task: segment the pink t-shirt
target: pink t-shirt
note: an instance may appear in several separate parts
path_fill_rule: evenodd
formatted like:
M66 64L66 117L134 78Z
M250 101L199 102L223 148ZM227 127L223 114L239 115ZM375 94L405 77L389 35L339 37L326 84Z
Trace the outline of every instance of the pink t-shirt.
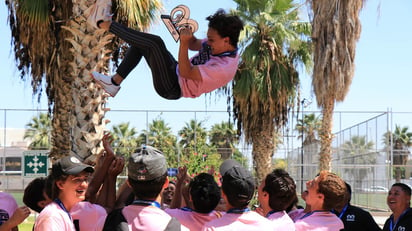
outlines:
M164 230L171 218L171 216L161 209L154 206L129 205L123 208L122 213L128 223L129 231L135 231L146 230L157 231ZM189 230L182 226L181 226L182 230Z
M200 231L204 224L214 219L220 218L222 215L220 212L214 211L208 214L200 213L192 211L187 211L180 209L168 209L164 210L171 216L174 217L179 220L180 223L187 228L192 231Z
M202 79L201 81L196 81L184 78L179 74L179 70L178 65L176 69L183 98L184 97L195 98L201 95L201 94L210 92L225 85L233 79L238 67L239 55L236 54L235 57L229 56L209 56L210 59L203 64L199 64L197 65L201 75ZM190 59L192 61L195 56ZM207 40L203 40L204 43Z
M107 214L107 212L102 206L85 201L83 201L78 203L69 211L74 221L78 220L80 229L81 231L85 230L90 231L102 231Z
M276 230L283 231L294 231L295 229L295 225L293 221L288 215L285 211L281 211L273 213L267 217L272 223L272 224Z
M233 213L225 213L221 218L213 220L207 223L203 226L202 231L210 231L214 230L219 231L265 231L276 230L272 224L269 220L257 213L253 211L249 211L241 214Z
M304 209L297 209L293 210L288 213L289 217L294 221L292 222L295 222L306 214L304 211Z
M57 203L53 202L49 204L41 211L35 222L34 229L34 231L46 231L44 230L51 231L76 231L74 225L67 212L64 211Z
M6 221L10 219L10 218L18 207L17 203L14 197L11 195L5 192L0 192L0 225Z
M296 231L336 231L343 230L344 228L343 222L334 214L330 212L324 211L317 211L319 212L314 211L316 212L311 212L306 214L303 218L299 219L295 222L295 225Z

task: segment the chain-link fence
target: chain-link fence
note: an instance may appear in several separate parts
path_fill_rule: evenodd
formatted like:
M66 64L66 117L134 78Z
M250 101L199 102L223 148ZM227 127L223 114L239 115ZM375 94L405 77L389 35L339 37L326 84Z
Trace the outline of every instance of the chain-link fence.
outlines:
M409 161L409 152L404 152L407 160L406 165L397 165L393 155L398 150L393 150L385 138L386 132L393 132L396 125L412 128L410 119L412 112L334 112L334 137L332 145L332 170L339 175L352 186L353 195L352 202L372 208L387 209L385 198L388 189L394 182L396 170L400 173L401 182L412 185L412 165ZM27 150L30 141L23 139L25 125L41 113L47 113L47 110L5 109L0 109L0 179L2 183L0 189L9 190L22 190L32 178L26 178L21 176L22 162L22 153ZM298 192L305 190L305 183L316 176L318 172L320 142L303 145L304 136L295 129L297 120L312 112L319 117L320 111L307 112L293 113L288 124L283 130L283 141L277 148L274 158L284 159L287 164L287 169L296 181ZM138 131L149 130L149 125L153 120L162 119L171 129L173 134L177 136L177 131L188 125L191 119L201 123L207 131L215 124L223 122L233 122L228 112L222 111L184 111L114 110L107 113L106 117L112 121L107 128L122 123L127 122ZM251 148L242 141L238 148L247 158L249 166L252 166Z

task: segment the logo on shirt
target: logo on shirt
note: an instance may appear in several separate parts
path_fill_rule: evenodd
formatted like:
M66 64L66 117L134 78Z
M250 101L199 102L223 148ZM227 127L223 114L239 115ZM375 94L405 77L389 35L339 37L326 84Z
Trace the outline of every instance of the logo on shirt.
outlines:
M192 59L191 61L192 65L200 65L204 64L208 61L210 60L211 49L210 46L209 47L205 41L203 44L202 42L202 47L197 56Z
M405 231L407 229L405 227L401 226L399 226L397 230L400 231Z
M7 211L2 209L0 209L0 225L2 225L5 221L9 220L9 215Z
M355 215L353 214L348 214L346 217L346 221L355 221Z

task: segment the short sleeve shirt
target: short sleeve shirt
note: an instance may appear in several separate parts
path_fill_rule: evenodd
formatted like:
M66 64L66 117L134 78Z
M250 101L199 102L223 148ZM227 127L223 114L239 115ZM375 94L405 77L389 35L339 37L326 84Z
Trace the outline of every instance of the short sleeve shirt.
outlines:
M268 219L253 211L249 211L241 214L233 213L225 213L221 218L213 220L207 223L203 226L202 231L234 231L232 230L239 231L265 231L276 230Z
M344 229L344 227L343 223L336 215L331 212L324 211L320 212L311 212L306 214L303 218L299 219L295 222L295 225L296 231L339 231Z
M34 231L45 231L43 230L52 231L76 231L72 220L68 213L63 210L57 203L53 202L49 204L41 211L35 222L34 229Z
M295 225L293 221L288 215L285 211L280 211L271 214L267 217L272 223L276 230L286 230L291 231L295 230Z
M179 70L177 66L176 73L177 73L182 94L182 97L195 98L201 95L201 94L210 92L225 85L233 79L236 73L238 65L239 59L239 54L229 55L219 55L215 56L210 54L206 49L206 46L203 46L198 55L196 55L190 59L191 63L193 64L195 60L201 57L200 61L197 61L195 65L197 66L200 72L202 80L200 81L191 80L179 75ZM206 39L202 41L205 43Z
M1 225L6 221L13 215L15 211L18 207L17 203L13 196L5 192L0 192L0 225Z
M207 214L203 213L200 213L188 210L180 209L168 209L164 210L171 216L174 217L179 220L180 223L187 228L192 231L196 231L201 230L204 224L210 221L222 217L221 213L220 213L216 211L212 211L212 212Z
M144 230L157 231L164 230L168 224L171 219L171 216L161 209L154 206L129 205L123 208L122 213L128 223L129 231L137 231ZM182 230L189 230L182 226Z
M107 214L106 210L101 206L96 204L92 204L92 203L86 201L82 201L82 202L77 203L70 211L73 221L78 221L80 231L86 230L89 231L99 231L103 229L104 224Z

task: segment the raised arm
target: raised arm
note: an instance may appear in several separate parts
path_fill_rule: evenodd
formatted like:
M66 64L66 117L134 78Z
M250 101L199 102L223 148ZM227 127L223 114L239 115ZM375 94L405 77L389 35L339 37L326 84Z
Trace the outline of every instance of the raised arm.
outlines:
M170 205L170 208L179 208L183 207L187 205L187 200L183 196L188 194L184 191L189 189L185 186L188 180L190 180L190 179L187 173L187 168L188 167L184 166L178 168L178 172L177 176L176 187L174 195L172 201ZM184 199L184 203L182 203L182 198Z
M190 62L188 52L190 47L191 48L198 49L201 45L199 41L193 35L192 31L188 28L182 28L180 31L180 42L178 58L179 68L179 73L181 77L188 79L200 81L202 80L200 72L197 66L193 66Z
M113 139L110 133L108 133L103 136L102 142L103 141L104 152L99 154L97 161L97 165L91 181L86 192L86 200L92 203L95 203L97 195L103 183L109 168L112 163L115 159L115 156L113 150L111 146L111 143Z

